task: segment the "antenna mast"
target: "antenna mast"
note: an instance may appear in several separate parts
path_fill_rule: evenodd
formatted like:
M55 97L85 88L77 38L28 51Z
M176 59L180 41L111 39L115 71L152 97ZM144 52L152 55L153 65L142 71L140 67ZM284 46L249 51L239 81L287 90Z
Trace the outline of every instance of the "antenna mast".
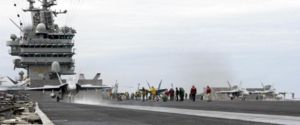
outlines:
M67 13L67 10L61 11L51 10L51 7L57 5L56 2L56 0L39 0L40 3L41 1L42 8L38 8L34 7L35 0L27 0L29 4L29 8L27 9L23 9L24 12L26 12L30 11L32 16L32 21L33 27L35 27L39 24L41 23L45 24L46 27L48 31L53 32L57 29L57 25L55 24L54 23L54 17L52 16L56 16L55 17L59 14L63 14Z
M72 58L75 53L72 51L74 46L74 41L73 39L77 31L71 27L65 26L61 27L57 24L55 24L55 18L57 14L62 14L68 11L57 11L52 9L51 7L57 5L56 2L58 0L26 0L29 6L22 11L31 13L31 18L32 24L28 25L23 28L20 21L20 27L17 23L10 19L12 23L16 26L23 32L18 38L15 34L11 35L11 40L6 43L11 49L8 53L13 56L17 56L19 58L14 59L14 68L22 68L26 70L32 86L39 86L43 84L45 80L50 80L49 84L59 84L57 74L51 71L51 66L53 62L58 62L61 68L60 75L70 75L74 74L75 63ZM34 5L37 3L38 1L38 5ZM15 2L14 6L17 6ZM19 13L17 16L20 17Z
M23 31L21 27L16 24L18 23L15 23L10 17L9 19L22 33Z

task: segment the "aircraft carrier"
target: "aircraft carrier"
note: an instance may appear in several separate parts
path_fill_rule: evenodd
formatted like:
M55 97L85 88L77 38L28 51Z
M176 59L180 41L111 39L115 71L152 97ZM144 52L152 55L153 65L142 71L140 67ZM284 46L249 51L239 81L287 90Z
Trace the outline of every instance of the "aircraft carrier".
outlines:
M73 103L61 102L56 102L56 100L49 97L49 93L43 94L40 92L28 92L32 101L36 102L42 113L38 113L42 120L43 124L70 125L81 125L85 124L94 125L152 125L156 124L177 125L183 125L187 124L192 125L215 125L217 124L226 125L236 124L245 125L285 124L294 125L300 124L300 102L288 101L272 101L268 102L262 101L218 101L208 102L198 100L194 102L188 100L183 102L163 102L149 101L145 102L132 100L128 101L103 100L99 98L91 98ZM13 56L18 56L19 58L14 60L15 68L22 68L26 70L32 86L54 85L58 84L58 78L51 71L51 65L55 60L59 63L62 70L59 73L59 75L67 75L74 74L75 63L72 58L75 53L73 49L74 45L73 37L75 36L76 30L70 27L60 27L53 22L55 17L68 11L54 11L50 8L56 5L56 0L41 0L41 8L34 7L35 0L28 0L30 8L23 10L32 14L32 25L23 27L22 24L16 26L23 32L22 36L11 35L11 40L6 43L11 48L10 53ZM88 81L97 84L102 84L102 80L97 81ZM88 82L83 80L82 83Z

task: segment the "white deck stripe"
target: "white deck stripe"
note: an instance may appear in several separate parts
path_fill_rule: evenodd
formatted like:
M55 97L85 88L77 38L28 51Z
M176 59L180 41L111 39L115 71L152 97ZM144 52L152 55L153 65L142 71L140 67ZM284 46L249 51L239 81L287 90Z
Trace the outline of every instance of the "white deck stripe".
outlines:
M41 119L43 123L43 125L54 125L54 123L49 119L45 113L43 113L39 107L38 103L36 101L36 108L35 106L36 112L39 116Z
M230 119L246 121L266 123L279 124L298 125L300 125L300 117L293 116L273 115L260 114L244 113L225 112L221 111L213 111L201 110L183 109L175 108L161 107L141 106L125 105L105 104L99 104L102 106L118 108L131 109L138 110L151 111L169 113L180 114L197 116L206 117L219 118L226 119Z

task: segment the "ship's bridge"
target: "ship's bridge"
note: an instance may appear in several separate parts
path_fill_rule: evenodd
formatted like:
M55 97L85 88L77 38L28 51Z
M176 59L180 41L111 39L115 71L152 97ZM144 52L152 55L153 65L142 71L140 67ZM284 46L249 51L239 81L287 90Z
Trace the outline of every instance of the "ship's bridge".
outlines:
M59 11L51 10L51 7L55 5L52 0L51 1L43 0L42 3L42 7L34 7L34 2L29 0L29 8L23 11L31 13L32 23L25 26L21 31L23 32L22 36L11 35L11 40L6 43L10 48L9 52L12 56L16 56L19 58L14 59L14 68L22 68L26 69L29 76L31 80L48 80L55 79L55 76L51 78L51 63L56 61L60 64L61 70L59 74L64 75L74 74L74 65L75 61L72 58L75 53L74 50L74 38L77 31L71 27L66 26L60 27L54 23L54 19L58 14L62 14L68 11Z

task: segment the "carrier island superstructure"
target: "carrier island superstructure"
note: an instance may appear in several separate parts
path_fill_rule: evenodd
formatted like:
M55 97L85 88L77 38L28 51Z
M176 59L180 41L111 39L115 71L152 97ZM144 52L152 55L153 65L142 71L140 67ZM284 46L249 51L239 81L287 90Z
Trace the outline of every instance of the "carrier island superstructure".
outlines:
M35 7L35 0L27 0L29 4L29 8L22 10L25 12L30 12L31 14L32 24L23 27L19 27L22 33L19 37L13 34L11 36L11 40L6 43L10 47L9 54L13 56L19 57L13 60L15 68L22 68L26 70L29 78L31 82L31 86L39 86L45 84L57 84L57 76L51 72L51 64L56 60L60 65L60 75L70 75L75 74L74 69L75 71L74 59L72 58L74 54L74 42L73 38L76 34L76 30L70 27L66 26L60 27L54 22L54 18L60 14L64 14L68 11L60 11L52 10L51 7L57 5L55 0L40 0L41 4L41 7ZM97 83L101 82L102 85L102 81L98 81Z

